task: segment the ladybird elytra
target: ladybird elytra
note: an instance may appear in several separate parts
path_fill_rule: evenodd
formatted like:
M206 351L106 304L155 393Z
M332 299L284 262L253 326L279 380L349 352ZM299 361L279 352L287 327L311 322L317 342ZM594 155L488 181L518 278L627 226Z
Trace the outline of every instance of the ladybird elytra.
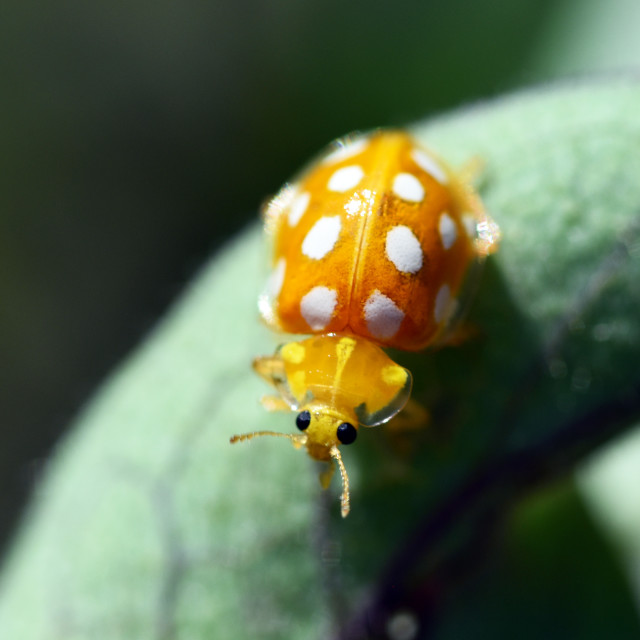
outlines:
M444 342L461 318L474 279L485 257L496 250L501 232L486 211L464 172L456 173L433 153L423 148L405 131L380 130L339 140L265 206L265 229L272 243L271 271L257 305L264 322L275 331L311 336L281 345L274 355L255 359L253 369L279 392L262 400L266 408L291 410L305 415L305 430L293 435L264 431L233 437L232 442L267 434L289 438L296 447L304 446L311 457L331 464L320 479L327 486L335 463L342 477L342 516L348 515L350 501L348 477L338 447L354 442L358 427L384 424L405 407L411 392L411 373L391 360L382 348L418 351Z

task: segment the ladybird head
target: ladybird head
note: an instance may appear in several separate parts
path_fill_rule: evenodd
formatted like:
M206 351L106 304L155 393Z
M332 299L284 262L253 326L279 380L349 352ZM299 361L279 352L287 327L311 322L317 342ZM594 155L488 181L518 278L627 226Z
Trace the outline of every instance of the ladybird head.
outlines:
M310 403L299 412L296 417L296 426L304 437L304 442L308 455L312 458L332 465L328 473L322 474L321 481L324 488L328 486L332 473L334 462L339 467L342 483L341 508L342 517L346 517L349 511L350 498L349 493L349 480L338 446L351 444L356 441L358 423L355 416L320 403Z
M311 458L322 461L329 461L331 457L330 451L334 447L353 443L356 439L358 422L354 414L350 415L345 411L338 410L320 403L310 403L297 414L296 421L297 428L306 436L305 445Z
M230 443L247 440L260 436L271 436L288 438L296 448L305 446L310 457L318 461L327 462L332 465L327 472L320 475L323 488L327 489L333 470L333 463L337 464L342 479L341 513L344 518L348 515L350 508L349 479L338 446L342 444L351 444L357 439L357 421L345 412L341 412L318 403L311 403L298 413L295 422L300 434L288 434L271 431L261 431L233 436Z

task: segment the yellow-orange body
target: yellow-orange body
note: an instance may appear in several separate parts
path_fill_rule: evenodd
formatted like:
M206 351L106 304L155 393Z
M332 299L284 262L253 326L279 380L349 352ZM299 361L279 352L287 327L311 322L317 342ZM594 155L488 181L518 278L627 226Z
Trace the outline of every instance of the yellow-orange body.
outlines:
M380 346L415 351L444 341L463 312L476 268L497 245L499 230L464 177L456 174L402 131L382 131L343 140L276 196L265 209L265 225L273 243L271 274L258 304L263 318L272 329L288 333L312 334L311 338L285 344L272 356L256 359L254 369L277 389L279 396L265 399L266 408L298 410L297 427L304 433L287 436L298 446L305 445L311 458L338 462L343 480L343 516L349 510L348 481L337 446L353 442L359 425L374 426L386 422L402 409L409 397L412 382L409 372L390 360ZM235 437L234 441L260 435L281 435L269 431Z

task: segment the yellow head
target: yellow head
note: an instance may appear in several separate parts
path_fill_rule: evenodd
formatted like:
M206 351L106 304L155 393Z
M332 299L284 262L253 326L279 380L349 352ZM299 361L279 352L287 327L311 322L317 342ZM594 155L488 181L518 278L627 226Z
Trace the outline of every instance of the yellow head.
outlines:
M300 411L296 418L296 425L301 434L287 434L270 431L261 431L233 436L230 443L248 440L258 436L268 436L283 437L289 439L296 448L305 447L310 457L316 460L329 463L330 467L320 477L323 488L328 488L334 469L334 462L338 467L342 479L341 513L344 518L349 514L350 505L349 479L338 447L340 443L347 445L355 442L357 435L357 420L350 421L340 412L317 403L311 403Z
M259 358L254 363L255 370L278 390L280 398L267 397L263 402L267 408L297 410L296 425L301 434L286 434L270 431L261 431L232 437L232 443L265 435L288 438L296 448L305 446L310 458L331 464L329 469L320 476L324 489L329 485L335 463L339 468L342 481L341 511L344 518L349 512L349 481L338 446L352 444L356 439L359 426L376 426L388 421L404 406L410 395L411 377L409 372L395 363L378 347L367 341L351 336L324 335L282 345L273 357Z

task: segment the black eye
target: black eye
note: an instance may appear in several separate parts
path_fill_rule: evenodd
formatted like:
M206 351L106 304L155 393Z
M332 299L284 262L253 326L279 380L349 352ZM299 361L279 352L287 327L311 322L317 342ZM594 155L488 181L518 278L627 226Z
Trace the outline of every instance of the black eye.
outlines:
M339 425L337 429L337 437L339 441L343 444L347 445L353 443L356 439L357 435L357 431L355 427L351 424L346 422Z
M309 411L303 411L298 414L296 421L296 425L299 430L303 431L307 429L309 425L311 420L311 416Z

